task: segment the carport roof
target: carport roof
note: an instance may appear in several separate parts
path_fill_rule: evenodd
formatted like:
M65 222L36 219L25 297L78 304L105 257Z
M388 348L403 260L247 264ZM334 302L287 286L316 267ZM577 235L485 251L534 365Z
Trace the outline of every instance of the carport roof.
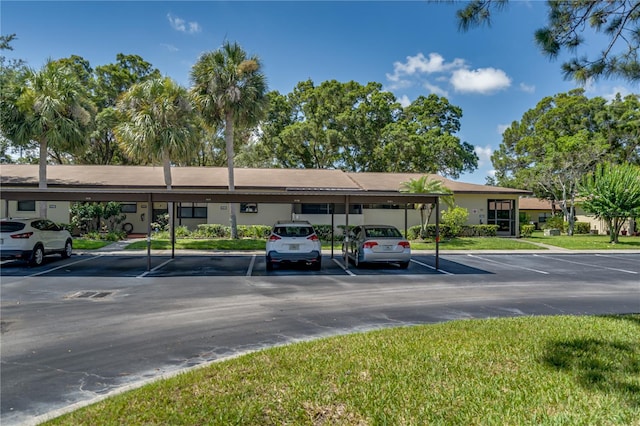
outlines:
M320 191L397 193L403 182L418 178L424 175L419 173L350 173L339 170L299 169L277 169L235 168L234 173L235 189L242 191L297 191L316 192ZM70 165L49 165L47 169L47 182L48 188L119 190L136 190L165 189L163 168L158 166ZM223 167L172 167L172 190L213 191L225 191L228 187L228 170ZM5 165L0 167L0 184L5 188L38 188L38 165ZM455 193L499 194L522 195L531 193L522 190L458 182L431 174L429 177L443 181L444 185Z

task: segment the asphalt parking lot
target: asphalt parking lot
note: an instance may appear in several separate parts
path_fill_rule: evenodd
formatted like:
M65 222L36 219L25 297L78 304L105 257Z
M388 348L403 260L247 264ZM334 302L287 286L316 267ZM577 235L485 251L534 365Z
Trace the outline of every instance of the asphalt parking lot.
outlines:
M529 315L578 315L640 312L640 253L567 253L540 250L534 253L442 253L437 271L433 253L415 253L407 270L391 265L346 268L341 259L325 254L320 272L300 267L281 267L267 273L263 254L179 253L174 257L162 255L85 252L64 260L52 255L41 267L30 267L18 261L3 262L0 269L1 347L2 374L0 408L0 422L4 425L35 424L51 415L144 382L238 354L302 340L379 328L412 325L460 319Z
M304 265L277 265L273 271L266 271L264 254L178 254L173 258L168 255L153 255L148 259L146 255L93 254L75 255L68 259L62 259L56 256L47 257L43 265L39 267L31 267L20 261L3 261L0 274L3 278L35 276L64 277L136 277L140 278L165 277L194 277L255 276L260 277L301 276L321 276L334 275L338 276L423 275L435 275L496 274L511 271L527 271L539 275L560 274L579 274L619 272L623 274L639 275L638 253L579 253L575 254L559 253L510 253L497 254L477 252L478 253L440 254L439 269L436 269L435 255L415 253L407 270L399 269L397 264L346 265L343 259L336 253L333 258L328 253L323 255L321 271L314 271Z

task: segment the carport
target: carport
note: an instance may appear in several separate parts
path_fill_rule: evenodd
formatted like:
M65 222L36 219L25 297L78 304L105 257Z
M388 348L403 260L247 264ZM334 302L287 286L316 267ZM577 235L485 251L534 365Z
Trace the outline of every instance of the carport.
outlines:
M230 203L257 202L277 204L320 203L345 205L345 225L349 227L349 204L372 204L405 205L404 230L407 234L407 204L435 204L436 239L435 268L439 271L439 246L440 238L439 215L439 197L448 195L439 193L427 194L404 193L395 191L374 191L329 189L323 190L288 189L279 191L249 191L243 190L227 191L168 189L155 188L130 190L126 189L74 188L32 188L2 187L2 198L6 200L62 201L75 202L106 202L110 201L127 202L146 202L148 207L147 221L147 269L151 270L151 227L153 202L171 202L174 210L172 216L175 221L175 203L185 202L202 203ZM331 257L334 257L334 214L332 212L332 240ZM175 255L175 236L172 234L172 259ZM345 264L348 269L348 262L345 258Z

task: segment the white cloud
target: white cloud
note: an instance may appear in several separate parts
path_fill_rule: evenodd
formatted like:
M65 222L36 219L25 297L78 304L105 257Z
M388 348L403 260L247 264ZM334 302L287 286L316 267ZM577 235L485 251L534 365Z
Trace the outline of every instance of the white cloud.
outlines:
M394 62L394 73L392 74L387 73L386 76L388 80L395 82L400 80L402 76L412 76L416 74L430 74L440 72L444 72L452 68L458 68L464 66L464 61L461 59L456 59L450 63L446 63L443 57L437 53L430 53L428 59L421 53L419 53L415 56L407 56L405 63L399 62Z
M614 86L609 92L602 95L602 97L608 100L609 101L613 100L618 95L616 94L620 94L621 98L623 98L632 93L628 88L621 86Z
M505 131L506 129L510 127L510 125L508 124L499 124L497 127L497 131L501 136Z
M520 83L520 90L527 93L534 93L536 88L535 85L528 85L524 83Z
M448 63L443 56L435 51L426 56L421 52L413 56L407 56L404 62L393 62L393 73L385 74L389 84L385 89L391 91L398 91L420 85L430 93L440 96L448 97L449 93L447 88L450 84L456 92L465 93L476 93L488 95L511 86L512 80L503 70L490 67L470 70L465 60L459 57ZM535 92L535 87L521 83L520 90L530 93ZM425 81L425 76L429 76L429 81ZM431 82L436 81L437 85Z
M490 163L491 159L491 156L493 152L493 149L489 146L482 147L476 146L474 150L479 159L478 166L479 167L483 167L484 164Z
M180 50L175 46L171 44L169 44L161 43L161 46L167 50L171 52L176 52Z
M201 29L200 25L196 22L188 22L181 18L174 16L169 13L167 17L172 28L178 31L190 34L200 33Z
M429 92L437 95L443 97L448 97L448 92L444 89L438 86L427 83L429 82L423 84L423 87L429 91Z
M407 95L404 95L397 99L397 100L401 105L402 107L406 107L410 105L411 103L411 102Z
M454 71L450 81L457 92L488 94L507 88L511 85L511 78L508 77L505 72L499 69L491 68L480 68L475 70L459 69Z
M487 171L487 176L494 178L495 178L496 174L496 170L494 169L492 170Z

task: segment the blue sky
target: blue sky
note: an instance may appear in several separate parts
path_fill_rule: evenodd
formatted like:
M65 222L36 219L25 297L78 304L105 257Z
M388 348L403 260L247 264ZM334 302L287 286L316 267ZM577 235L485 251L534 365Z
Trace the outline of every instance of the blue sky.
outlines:
M238 42L249 53L261 58L270 89L289 94L298 82L311 79L317 84L329 80L367 82L379 82L403 103L409 103L421 95L438 94L463 110L462 127L458 137L475 146L480 162L477 172L461 176L460 181L483 184L492 167L489 157L502 141L501 131L544 98L576 88L575 83L563 79L560 66L564 57L552 62L540 53L533 40L533 32L545 24L547 8L543 1L511 1L504 12L494 14L491 27L476 28L465 33L459 32L455 13L464 3L365 1L346 2L274 1L180 1L43 1L2 1L0 5L0 30L3 35L16 34L12 52L4 52L5 56L24 59L32 68L40 68L48 58L57 59L75 54L88 59L93 67L114 62L118 53L137 54L182 85L189 86L189 71L202 53L219 48L225 40ZM617 91L624 95L638 92L638 88L624 81L604 80L586 86L588 96L612 97ZM599 50L593 39L581 54Z

